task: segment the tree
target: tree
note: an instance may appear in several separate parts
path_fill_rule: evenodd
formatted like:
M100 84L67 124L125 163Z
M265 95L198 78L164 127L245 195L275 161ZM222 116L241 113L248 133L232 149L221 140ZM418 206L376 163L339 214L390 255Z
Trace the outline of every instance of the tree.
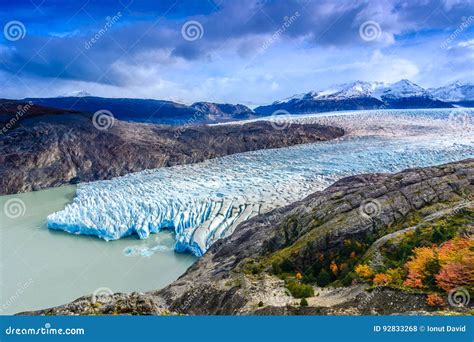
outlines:
M414 249L414 255L410 259L405 265L408 273L407 279L405 281L403 285L416 288L427 288L423 281L429 275L426 269L429 262L434 262L437 257L436 251L431 247L420 247Z
M462 238L458 237L448 241L439 248L439 258L440 268L439 272L436 276L436 284L445 291L449 291L454 288L461 286L472 287L474 286L474 241L468 238Z
M317 278L317 283L320 287L324 287L328 285L330 282L330 274L324 269L322 269L319 274Z

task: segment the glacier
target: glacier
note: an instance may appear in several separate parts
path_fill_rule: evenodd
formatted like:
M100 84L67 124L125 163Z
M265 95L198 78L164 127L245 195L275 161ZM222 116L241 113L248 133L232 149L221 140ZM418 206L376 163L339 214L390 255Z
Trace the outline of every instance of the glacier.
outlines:
M74 234L94 235L107 241L119 239L134 234L142 240L161 230L169 229L175 233L175 252L188 252L201 257L214 242L231 234L240 223L252 217L301 199L345 176L369 172L393 172L411 167L426 166L474 157L473 118L474 110L409 110L365 111L318 115L296 116L288 120L296 122L317 122L342 126L348 132L345 137L331 141L283 148L249 152L208 160L201 163L142 171L110 180L78 184L74 201L61 210L48 216L48 227ZM123 253L151 255L155 250L137 251L131 248ZM462 120L453 117L462 116Z

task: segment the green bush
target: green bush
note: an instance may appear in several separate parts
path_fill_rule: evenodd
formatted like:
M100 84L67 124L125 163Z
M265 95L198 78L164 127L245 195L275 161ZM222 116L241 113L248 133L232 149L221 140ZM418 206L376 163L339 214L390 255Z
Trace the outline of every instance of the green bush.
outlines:
M307 302L306 298L302 298L300 302L300 306L308 306L308 302Z
M324 287L327 286L330 282L330 274L324 269L322 269L317 277L317 283L320 287Z
M351 285L354 278L354 274L352 273L347 273L341 281L343 286L347 286L346 287Z
M285 272L289 272L287 273L294 271L294 265L292 261L290 259L286 258L280 263L279 267L280 266L281 271Z
M302 284L294 280L289 280L286 285L293 297L298 298L312 297L314 294L314 290L312 286L306 284Z

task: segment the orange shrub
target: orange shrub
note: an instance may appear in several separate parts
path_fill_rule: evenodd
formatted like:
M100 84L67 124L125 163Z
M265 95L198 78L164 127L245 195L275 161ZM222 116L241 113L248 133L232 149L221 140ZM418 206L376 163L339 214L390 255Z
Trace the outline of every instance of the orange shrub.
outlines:
M384 285L388 284L391 280L390 276L386 275L388 274L381 273L379 273L375 275L373 279L373 283L376 285Z
M408 273L407 279L405 281L403 285L416 288L424 288L423 280L428 276L427 267L430 262L436 261L437 257L436 251L431 247L420 247L414 249L414 255L410 259L405 265Z
M447 242L440 247L439 252L439 257L441 269L436 278L437 285L446 291L447 291L460 286L474 287L474 241L467 238L463 238L457 237Z
M431 306L441 306L445 304L445 302L443 298L438 294L429 294L426 299L426 303Z
M404 282L404 285L417 288L428 288L426 280L429 275L431 279L436 279L436 285L446 291L461 286L465 286L469 288L474 287L474 241L467 238L457 237L448 241L441 246L414 248L414 254L405 265L408 274L407 278ZM438 265L437 268L429 267L434 264Z
M332 261L330 265L330 268L334 275L335 273L335 276L338 272L338 267L336 263L334 262L336 261Z

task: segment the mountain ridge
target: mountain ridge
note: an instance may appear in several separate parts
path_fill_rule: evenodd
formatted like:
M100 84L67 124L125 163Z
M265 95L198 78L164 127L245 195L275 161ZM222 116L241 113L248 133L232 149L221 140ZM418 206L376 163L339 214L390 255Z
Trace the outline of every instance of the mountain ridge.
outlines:
M474 85L468 82L464 83L458 81L439 88L424 88L406 78L390 84L376 81L372 82L358 80L300 94L252 109L242 104L217 103L206 101L195 102L189 105L167 100L123 98L109 98L92 96L85 90L77 91L65 96L45 98L29 98L23 99L46 107L59 108L93 113L100 110L110 111L118 119L128 121L177 125L182 124L202 124L250 119L273 114L277 111L282 110L294 114L348 110L392 109L441 108L467 107L474 106Z
M357 81L335 85L323 90L312 91L294 96L255 108L255 112L259 114L271 114L280 109L295 114L313 112L321 112L343 110L381 109L420 108L450 108L457 106L471 105L474 100L474 87L468 83L464 84L460 82L435 89L426 89L407 79L403 79L397 82L387 84L380 82ZM443 94L449 93L444 88L459 92L459 87L465 95L454 98Z

